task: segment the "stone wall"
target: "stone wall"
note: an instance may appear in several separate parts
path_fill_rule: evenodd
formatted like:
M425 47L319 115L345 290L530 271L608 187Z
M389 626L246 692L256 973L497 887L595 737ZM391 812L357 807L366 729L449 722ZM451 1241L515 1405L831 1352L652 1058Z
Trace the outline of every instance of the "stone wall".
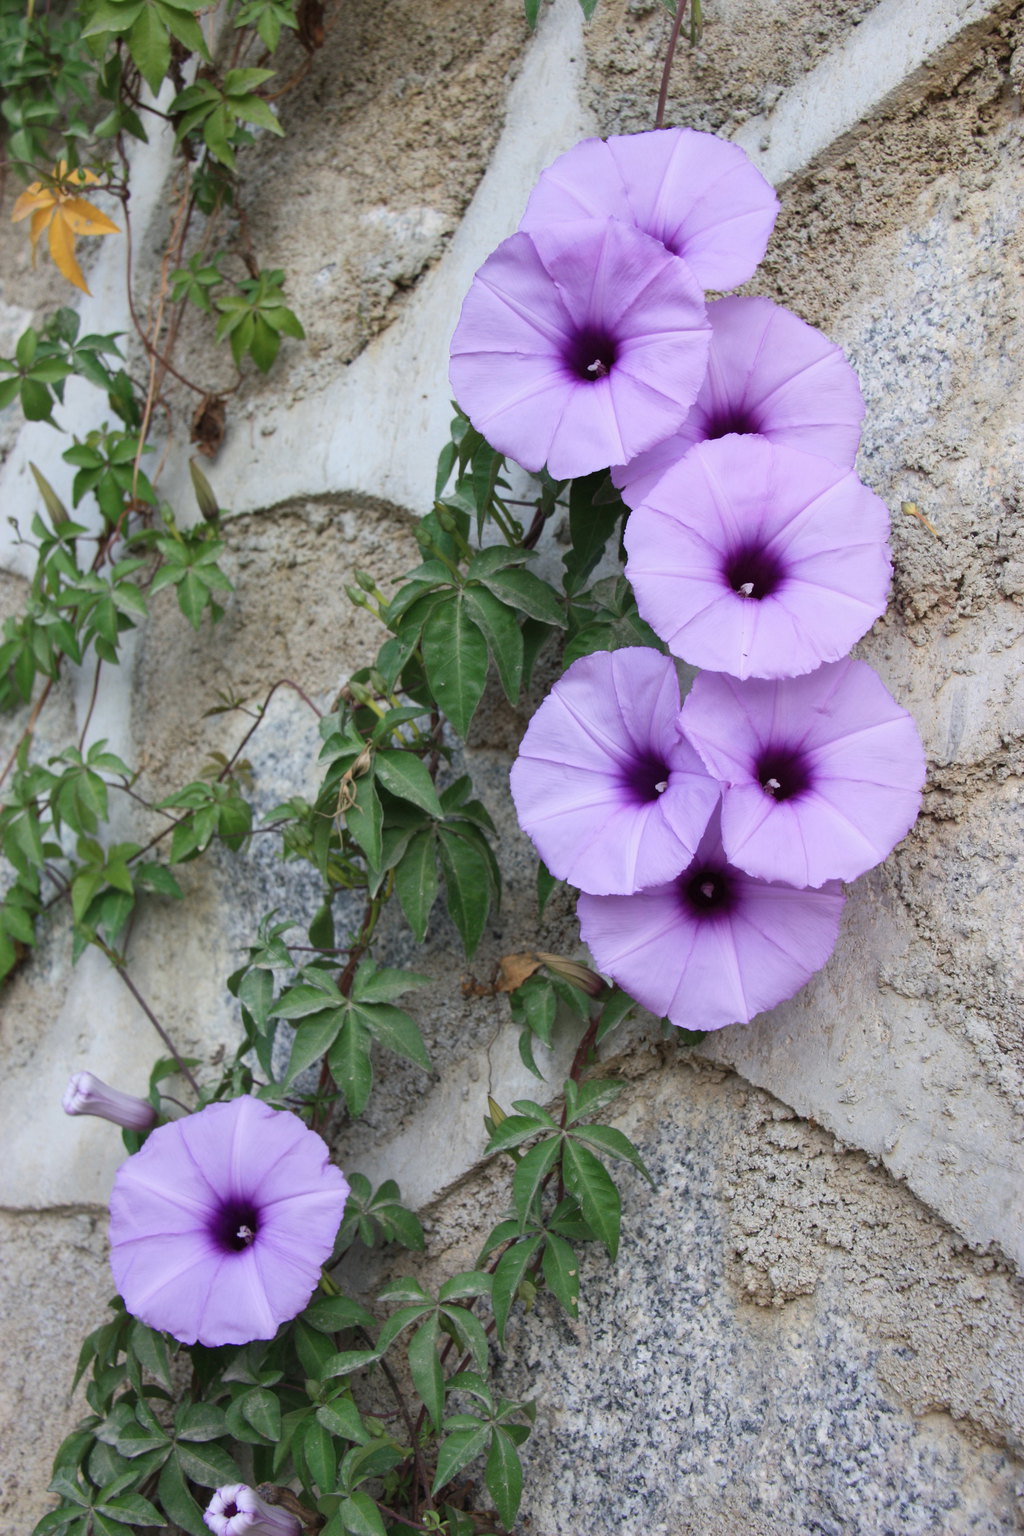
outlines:
M918 720L930 766L922 819L888 862L852 889L834 959L794 1001L686 1052L643 1019L607 1042L630 1086L615 1112L657 1177L654 1190L626 1174L627 1231L619 1264L588 1256L579 1325L570 1326L544 1299L510 1325L502 1369L510 1387L538 1401L521 1527L535 1536L612 1532L713 1536L954 1536L1024 1530L1024 1317L1022 941L1020 888L1024 522L1021 517L1024 330L1021 283L1023 7L991 0L706 0L703 43L678 53L667 119L736 137L779 188L783 212L752 290L786 303L845 347L860 374L868 409L859 473L893 510L894 592L889 612L858 648ZM234 404L226 442L208 472L227 506L227 570L237 586L220 627L187 634L166 592L117 673L107 668L90 731L140 767L149 786L196 775L210 750L231 751L244 728L233 715L203 717L218 687L255 699L282 676L325 700L379 642L343 591L358 566L392 579L415 560L411 521L429 507L436 453L448 434L447 343L472 271L516 223L537 171L579 136L651 127L669 16L651 0L603 0L586 26L573 0L555 0L531 39L514 0L481 11L464 0L355 0L341 8L308 78L281 106L288 137L247 151L260 260L285 267L308 336ZM0 1222L3 1228L0 1528L20 1534L44 1511L51 1454L82 1408L65 1396L81 1334L101 1319L108 1294L103 1211L121 1148L110 1128L60 1115L63 1082L80 1066L139 1091L160 1044L119 980L88 954L72 972L61 921L5 991L0 1027ZM338 1136L342 1166L397 1180L428 1221L428 1274L472 1261L485 1207L503 1199L502 1169L481 1164L486 1093L507 1102L528 1088L504 1000L461 995L453 931L436 917L418 965L437 979L416 1001L435 1072L384 1061L367 1117ZM316 892L257 837L246 855L219 854L183 871L187 903L151 902L133 931L133 973L182 1049L208 1056L235 1038L234 1006L224 984L264 912L308 912ZM518 713L491 689L471 735L467 761L499 825L510 890L472 968L486 978L500 954L537 942L532 861L507 802L506 768L546 678ZM282 689L250 751L261 809L311 783L317 740L304 709ZM48 269L27 270L22 232L1 228L3 345L58 291ZM31 515L27 460L53 463L50 429L20 425L12 409L0 421L4 515ZM159 236L168 146L157 138L138 158L134 207L141 277ZM118 252L106 241L90 271L89 327L124 330ZM545 920L545 948L579 947L571 905L555 900ZM171 443L162 490L187 505L187 443ZM92 676L63 683L55 708L65 723L84 717ZM3 611L17 607L25 570L20 549L6 536ZM64 422L88 424L95 400L70 388ZM412 953L397 924L388 939L399 959ZM4 755L25 721L3 722ZM915 502L936 530L900 509Z

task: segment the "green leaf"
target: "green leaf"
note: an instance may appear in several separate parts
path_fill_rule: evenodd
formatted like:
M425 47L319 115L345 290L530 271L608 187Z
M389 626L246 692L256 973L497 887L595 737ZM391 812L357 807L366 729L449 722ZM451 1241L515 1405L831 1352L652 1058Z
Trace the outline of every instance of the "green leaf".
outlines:
M529 1218L534 1199L544 1179L557 1160L561 1143L559 1137L555 1136L540 1142L523 1155L517 1164L513 1178L513 1200L521 1225Z
M281 1435L281 1403L276 1394L267 1388L256 1387L241 1399L241 1410L244 1417L250 1425L269 1441L277 1443Z
M548 1232L542 1260L543 1273L548 1286L571 1318L575 1320L578 1316L579 1282L579 1262L574 1250L568 1242L552 1232Z
M345 1530L353 1536L387 1536L387 1531L378 1509L371 1497L358 1489L342 1502L338 1512Z
M467 613L462 591L453 591L448 597L433 608L425 623L421 642L425 669L430 688L440 708L448 717L457 733L464 739L486 684L488 651L487 640Z
M462 939L467 958L472 956L482 936L489 912L492 887L492 876L487 860L475 844L442 825L438 828L439 839L438 848L445 884L448 909Z
M507 1529L511 1529L518 1511L522 1493L522 1467L516 1446L508 1433L495 1424L485 1468L485 1483L493 1499L500 1518Z
M435 1313L416 1330L409 1342L408 1351L410 1370L415 1387L425 1405L436 1430L440 1431L444 1401L444 1380L436 1345L439 1334L439 1321Z
M633 1143L620 1131L613 1127L605 1125L586 1124L576 1128L573 1134L575 1138L598 1148L609 1156L628 1162L642 1174L654 1186L654 1180Z
M353 983L351 995L354 1001L362 1003L373 1003L390 1002L414 989L431 984L433 978L421 973L393 968L376 968L372 962L364 961L358 969Z
M557 593L547 583L530 571L517 569L511 569L494 573L482 578L484 585L504 603L547 625L564 628L566 624L565 608Z
M347 1017L347 1010L335 1009L305 1021L297 1028L289 1059L286 1084L290 1085L303 1070L317 1061L331 1050Z
M377 779L390 793L423 809L430 816L439 820L443 818L443 811L432 779L425 763L412 753L398 750L378 750L374 759L374 768Z
M636 1005L633 999L620 989L615 987L602 1005L600 1022L595 1039L595 1045L599 1044L618 1024L624 1020Z
M503 688L510 703L518 704L523 668L523 641L521 631L512 611L502 602L484 587L466 586L464 593L464 602L472 618L486 637Z
M466 1466L484 1451L490 1431L489 1423L478 1421L475 1427L457 1429L444 1440L438 1453L435 1477L432 1492L435 1496Z
M348 1440L357 1444L366 1444L371 1437L354 1402L348 1396L336 1398L317 1409L316 1417L333 1437Z
M435 837L433 830L425 830L413 836L394 871L395 888L402 910L417 941L422 943L425 937L429 919L438 891L438 878L436 864Z
M601 501L598 494L607 484L607 472L599 472L575 479L571 484L569 517L571 548L564 558L566 591L571 594L579 592L603 555L607 543L627 510L618 498L610 502Z
M156 7L146 3L128 32L128 47L133 59L154 95L158 93L168 71L170 59L170 46L167 29L158 17Z
M420 1066L424 1071L431 1071L431 1066L418 1025L409 1014L388 1004L361 1005L353 1004L353 1011L374 1037L391 1050Z
M618 1191L609 1174L597 1157L572 1139L566 1139L564 1144L563 1165L566 1187L579 1198L584 1218L600 1241L604 1243L612 1260L616 1259L621 1219L621 1203Z
M240 1473L227 1452L215 1443L206 1444L199 1450L192 1444L185 1445L179 1442L176 1453L183 1473L190 1479L204 1487L214 1488L227 1483L238 1483Z
M539 1234L511 1245L502 1256L495 1269L492 1290L492 1305L495 1319L498 1342L503 1345L508 1318L520 1285L537 1252L542 1239Z
M307 1421L302 1448L309 1469L322 1495L334 1491L337 1478L337 1456L332 1437L329 1431L315 1416Z
M383 816L381 802L374 786L372 774L368 772L355 780L355 803L346 810L346 823L351 834L363 851L372 869L379 869L381 861Z
M370 1038L362 1022L350 1013L328 1055L328 1064L333 1077L344 1095L349 1112L354 1117L360 1116L370 1096L373 1080L370 1053Z

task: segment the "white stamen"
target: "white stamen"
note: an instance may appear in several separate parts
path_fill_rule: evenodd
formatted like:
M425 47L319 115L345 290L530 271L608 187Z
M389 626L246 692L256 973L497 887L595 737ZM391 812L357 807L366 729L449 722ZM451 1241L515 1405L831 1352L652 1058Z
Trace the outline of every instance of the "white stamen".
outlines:
M782 787L780 781L776 778L772 777L765 782L763 787L768 791L773 794L779 791Z
M709 900L715 895L715 883L709 879L701 883L700 890L702 895Z
M655 789L658 794L662 794L668 787L667 781L660 781L655 784Z
M243 1243L247 1245L253 1241L255 1234L253 1230L246 1224L241 1224L236 1233L236 1238Z
M585 371L597 378L606 376L608 372L608 367L600 359L596 359L586 367Z
M749 597L753 595L754 585L753 581L747 581L738 588L739 593Z

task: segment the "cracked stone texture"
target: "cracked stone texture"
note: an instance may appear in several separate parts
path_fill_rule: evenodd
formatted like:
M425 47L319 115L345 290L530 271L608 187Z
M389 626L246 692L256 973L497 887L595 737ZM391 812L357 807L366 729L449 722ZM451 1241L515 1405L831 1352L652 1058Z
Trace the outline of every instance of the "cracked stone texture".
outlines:
M634 1080L609 1117L635 1140L656 1181L653 1190L631 1169L619 1177L625 1192L622 1251L614 1267L594 1246L581 1263L582 1301L575 1325L542 1290L532 1312L512 1311L499 1379L507 1394L535 1399L538 1425L528 1444L522 1529L552 1536L644 1530L662 1536L786 1536L795 1531L824 1536L977 1536L1020 1531L1020 1438L1024 1425L1024 1292L1000 1258L974 1252L873 1160L844 1148L765 1093L691 1060L670 1041L621 1063ZM481 1202L499 1215L509 1189L493 1165L431 1210L427 1275L435 1278L474 1261Z

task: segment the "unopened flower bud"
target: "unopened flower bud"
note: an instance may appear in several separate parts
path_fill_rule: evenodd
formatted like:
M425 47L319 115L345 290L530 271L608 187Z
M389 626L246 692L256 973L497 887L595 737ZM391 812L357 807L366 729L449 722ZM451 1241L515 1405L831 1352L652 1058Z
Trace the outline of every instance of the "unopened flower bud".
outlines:
M64 1094L62 1104L65 1113L72 1115L90 1115L105 1119L126 1129L143 1132L153 1126L157 1117L152 1105L137 1097L112 1088L87 1070L72 1075Z
M368 607L366 595L359 587L349 584L345 587L346 594L351 602L358 607Z
M70 516L62 501L48 481L38 469L36 465L30 461L29 467L50 516L51 523L55 531L63 524L70 521Z
M590 968L564 957L545 952L537 951L537 957L552 973L561 977L575 987L592 997L597 997L607 988L603 978Z
M216 1536L298 1536L302 1529L301 1523L297 1516L282 1507L270 1504L248 1485L227 1485L215 1491L203 1516L204 1522Z
M375 592L377 585L374 577L368 572L358 568L354 573L356 582L364 591L371 594Z
M209 481L195 460L189 460L189 467L193 489L200 512L205 521L213 523L217 522L220 516L220 508L218 500Z

